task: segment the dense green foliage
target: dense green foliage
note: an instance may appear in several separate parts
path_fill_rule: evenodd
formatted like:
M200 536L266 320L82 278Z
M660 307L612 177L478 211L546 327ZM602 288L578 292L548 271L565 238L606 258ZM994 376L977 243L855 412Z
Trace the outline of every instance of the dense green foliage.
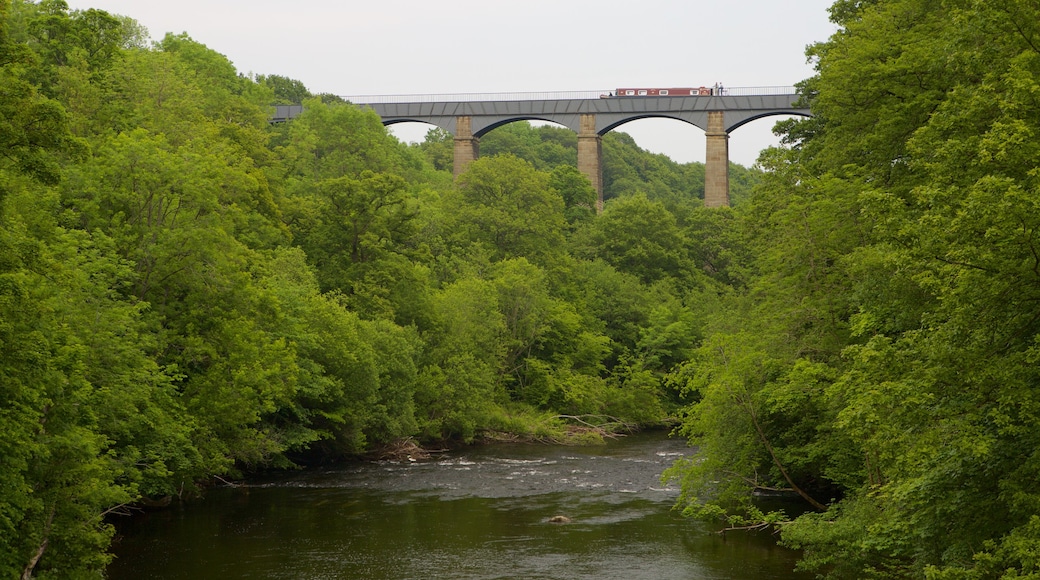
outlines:
M1024 0L838 0L830 11L839 32L808 50L818 73L801 85L815 117L780 123L785 143L760 158L765 173L732 166L734 208L703 209L703 168L641 151L623 132L603 137L606 208L597 216L590 182L576 170L576 136L559 127L511 123L482 137L482 157L453 180L451 136L435 128L420 145L401 144L370 113L281 76L244 77L223 57L183 34L152 43L136 21L94 10L70 12L62 0L0 0L0 499L0 576L51 578L103 576L113 516L142 501L191 496L215 478L363 453L400 440L468 442L505 433L564 441L568 419L650 426L674 416L700 452L668 473L681 482L683 511L736 527L776 526L784 544L804 550L804 566L830 578L926 578L937 580L1040 578L1040 294L1040 164L1040 8ZM766 512L755 493L779 489L799 495L807 513ZM306 112L288 124L268 125L271 104L304 102Z
M597 217L593 187L575 168L576 138L568 130L515 123L486 136L483 155L456 181L451 177L451 138L436 130L420 145L404 145L388 134L377 116L328 95L314 96L292 78L241 76L227 59L185 35L169 35L154 44L136 21L95 10L70 11L62 0L0 0L0 463L0 577L53 578L103 576L113 516L140 502L190 497L215 478L362 453L399 440L468 441L501 433L556 440L589 437L567 424L653 425L675 415L680 395L666 378L701 342L707 314L728 286L743 284L733 214L701 207L702 165L680 165L640 150L622 133L605 139L608 208ZM307 110L290 124L268 125L272 104L302 102ZM744 198L761 173L734 166L735 182Z
M705 332L707 338L673 378L696 402L686 409L683 430L703 451L696 460L677 465L670 474L682 480L686 512L721 519L733 527L778 524L785 544L805 550L804 566L830 578L898 578L963 579L1040 578L1040 414L1040 336L1038 228L1040 224L1040 9L1035 2L962 0L838 0L830 12L839 32L809 49L818 73L802 85L815 117L785 124L786 145L762 157L768 173L752 198L736 210L747 255L746 288L727 297ZM796 518L761 511L753 500L753 490L780 487L802 494L812 511Z
M0 0L0 577L74 578L103 576L113 516L140 502L195 495L212 479L361 453L403 440L468 442L505 432L559 441L569 418L647 426L674 417L701 452L669 473L681 482L683 511L734 527L777 526L784 544L805 551L804 566L830 578L1040 579L1040 258L1040 8L1026 0L837 0L830 11L839 31L808 50L818 73L801 85L815 116L780 124L785 145L762 155L763 172L731 166L733 209L702 208L704 167L642 152L624 132L603 137L605 209L596 215L592 186L576 169L576 136L567 129L518 123L496 129L482 139L483 156L453 181L451 136L437 129L413 147L395 140L371 113L281 76L244 77L226 59L182 33L152 44L138 23L97 10L72 11L60 0ZM778 490L801 496L807 513L763 512L755 492ZM271 104L303 102L306 112L289 124L268 125Z

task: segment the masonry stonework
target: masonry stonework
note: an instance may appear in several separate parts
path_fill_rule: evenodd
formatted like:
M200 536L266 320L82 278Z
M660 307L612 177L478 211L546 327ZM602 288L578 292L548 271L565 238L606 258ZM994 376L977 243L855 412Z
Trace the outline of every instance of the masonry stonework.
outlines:
M460 116L456 118L456 130L454 140L454 153L453 176L456 178L475 160L479 157L479 138L473 136L471 128L471 116Z
M578 134L578 154L577 163L579 171L588 177L597 195L596 208L597 213L601 212L603 207L602 138L596 131L596 116L592 114L582 114L580 120L580 130Z
M725 130L724 111L710 111L708 119L708 129L706 133L706 151L704 203L706 207L720 207L729 206L728 151L728 134Z

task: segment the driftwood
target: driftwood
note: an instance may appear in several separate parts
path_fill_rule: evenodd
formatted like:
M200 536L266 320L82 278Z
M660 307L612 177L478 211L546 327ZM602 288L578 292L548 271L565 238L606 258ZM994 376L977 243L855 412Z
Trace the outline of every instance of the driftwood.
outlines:
M609 415L586 414L584 415L557 415L555 418L577 423L577 425L570 425L567 430L570 435L579 435L590 433L605 438L615 439L640 430L638 426Z
M366 455L368 458L380 461L394 461L398 462L415 461L429 459L432 454L447 451L446 449L428 449L420 446L413 438L409 437L390 442L379 447Z
M724 537L726 536L727 532L734 531L760 531L766 529L773 528L773 532L774 534L778 532L781 526L788 522L756 522L756 523L740 526L729 526L717 531L715 533Z

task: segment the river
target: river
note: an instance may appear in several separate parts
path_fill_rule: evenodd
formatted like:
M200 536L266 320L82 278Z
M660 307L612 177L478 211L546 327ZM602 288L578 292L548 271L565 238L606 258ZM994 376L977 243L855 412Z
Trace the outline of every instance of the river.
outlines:
M796 554L776 546L770 533L714 535L704 524L680 517L672 508L679 489L659 482L661 471L690 449L681 442L653 432L621 438L600 446L581 447L499 444L447 452L422 461L354 463L257 479L237 488L209 489L203 499L164 510L146 512L119 523L110 579L364 579L368 580L613 579L638 580L701 579L725 580L808 579L812 575L793 572ZM555 515L567 516L569 523L549 523Z

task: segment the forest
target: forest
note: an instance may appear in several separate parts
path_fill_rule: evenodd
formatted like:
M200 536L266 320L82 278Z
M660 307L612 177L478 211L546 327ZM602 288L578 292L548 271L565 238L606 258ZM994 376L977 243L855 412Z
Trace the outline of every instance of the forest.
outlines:
M605 208L595 212L595 191L575 166L577 136L565 128L512 123L481 138L481 158L453 180L451 135L435 128L418 145L398 142L374 113L280 75L244 75L225 57L183 33L154 40L131 16L69 9L63 0L0 0L0 577L103 578L116 520L148 504L191 500L216 482L358 456L401 444L465 444L502 439L585 445L618 430L670 426L699 450L663 476L682 485L678 509L724 529L769 530L802 555L801 566L826 578L1040 579L1040 91L1040 6L1029 0L836 0L829 12L838 32L806 49L816 73L798 86L814 117L777 123L783 145L764 151L753 169L730 164L732 208L703 208L704 167L644 152L622 131L603 137ZM802 510L770 511L756 498L778 492L798 497ZM289 123L269 123L274 104L304 103L306 112Z

